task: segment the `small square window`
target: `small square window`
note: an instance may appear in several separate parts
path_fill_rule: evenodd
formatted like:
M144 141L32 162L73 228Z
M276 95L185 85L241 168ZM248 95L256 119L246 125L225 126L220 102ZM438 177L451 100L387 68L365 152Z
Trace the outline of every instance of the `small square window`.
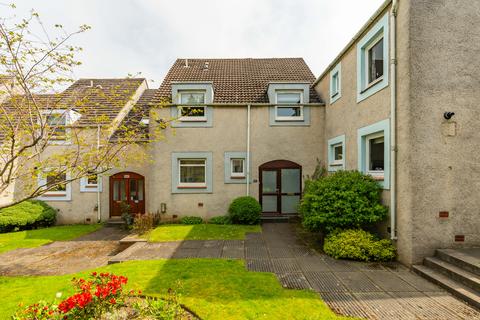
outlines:
M367 84L371 84L383 77L384 70L383 69L384 62L383 45L383 41L384 41L383 37L375 41L371 45L366 48L367 70L368 70L367 75Z
M245 176L245 159L241 158L232 159L231 160L231 177L236 178L244 178Z
M383 133L379 134L376 134L366 137L366 155L367 173L375 177L383 178L384 174L385 149L384 138Z
M179 187L189 188L202 187L206 187L206 159L179 159Z
M87 182L86 186L95 186L95 188L98 184L98 175L96 174L92 174L88 176L87 177Z
M281 104L276 106L275 113L275 119L279 121L299 121L303 120L303 106L301 106L303 92L276 92L276 103ZM292 105L286 105L290 103Z
M335 165L339 165L343 164L343 144L333 145L333 163L331 163Z
M185 91L179 93L180 97L180 104L185 105L192 105L190 106L183 106L179 108L179 117L181 121L207 121L206 114L206 106L194 106L197 104L205 104L205 92L191 92Z

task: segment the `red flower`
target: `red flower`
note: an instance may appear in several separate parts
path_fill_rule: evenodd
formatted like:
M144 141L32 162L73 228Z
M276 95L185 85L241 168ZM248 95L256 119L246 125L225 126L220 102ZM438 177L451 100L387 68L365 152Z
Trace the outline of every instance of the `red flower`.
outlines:
M116 304L116 302L115 298L112 298L112 300L111 298L109 302L112 304Z

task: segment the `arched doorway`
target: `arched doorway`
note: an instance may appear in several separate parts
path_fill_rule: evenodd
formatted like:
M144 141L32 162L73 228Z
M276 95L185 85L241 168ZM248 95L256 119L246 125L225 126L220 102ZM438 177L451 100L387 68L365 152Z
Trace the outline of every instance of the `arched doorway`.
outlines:
M262 208L263 215L267 216L288 215L294 215L298 213L298 206L300 202L302 181L302 167L298 164L294 162L286 160L276 160L262 164L259 168L260 187L259 185L260 195L259 197Z
M110 176L110 217L121 216L122 212L122 203L127 204L130 208L130 212L133 214L145 214L145 180L142 175L132 172L121 172Z

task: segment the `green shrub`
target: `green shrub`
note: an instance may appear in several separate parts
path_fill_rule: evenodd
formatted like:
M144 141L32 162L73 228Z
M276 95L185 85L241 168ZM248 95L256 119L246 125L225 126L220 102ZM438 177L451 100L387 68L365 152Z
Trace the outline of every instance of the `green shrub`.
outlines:
M186 217L182 217L180 221L183 224L187 225L191 225L202 224L203 223L203 219L201 217L191 216L184 216Z
M231 224L231 220L229 216L217 216L210 218L211 219L207 222L211 224L223 225L227 225Z
M380 203L381 195L381 186L370 176L365 175L357 171L338 171L335 173L317 180L308 181L305 187L304 196L300 205L300 213L302 217L302 223L309 231L332 231L338 228L358 228L375 223L382 220L386 217L388 210Z
M0 232L8 232L20 230L26 230L35 228L52 226L56 220L56 210L44 202L37 200L28 200L13 206L5 208L0 210Z
M350 229L341 231L339 230L330 233L325 239L323 248L325 253L337 259L348 259L362 261L389 261L394 259L396 255L396 251L391 241L387 239L383 239L379 240L376 236L366 231L359 229Z
M228 212L229 212L229 217L234 224L241 224L252 225L260 223L261 211L261 207L259 203L255 198L248 196L235 198L230 205Z

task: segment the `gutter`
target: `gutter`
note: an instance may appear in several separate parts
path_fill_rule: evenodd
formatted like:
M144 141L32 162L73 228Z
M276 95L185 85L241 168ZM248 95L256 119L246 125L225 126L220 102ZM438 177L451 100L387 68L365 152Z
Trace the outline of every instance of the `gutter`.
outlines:
M396 67L397 63L396 56L396 19L398 7L398 0L393 0L390 15L390 61L391 77L390 82L391 95L390 107L391 105L390 116L390 148L390 172L391 176L390 187L390 217L391 239L395 240L397 239L396 228L396 206L397 202L396 193L396 158L397 154L396 137Z
M312 86L315 87L321 79L323 79L327 74L338 62L342 57L357 41L367 30L371 25L383 12L393 0L386 0L381 6L362 27L344 48L327 67L315 81Z

